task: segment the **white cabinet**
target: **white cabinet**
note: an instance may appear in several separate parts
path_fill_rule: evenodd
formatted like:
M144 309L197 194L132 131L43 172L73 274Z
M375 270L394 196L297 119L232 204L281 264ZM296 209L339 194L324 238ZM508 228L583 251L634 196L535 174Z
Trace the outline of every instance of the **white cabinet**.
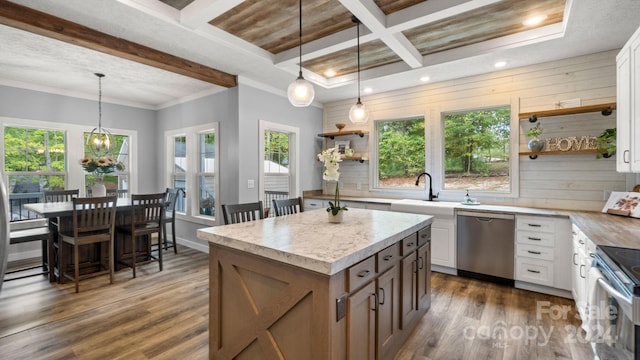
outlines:
M617 56L617 151L617 172L640 172L640 146L634 139L640 138L640 27L628 41Z
M519 281L558 289L571 290L571 270L570 259L571 247L570 224L568 219L526 215L516 215L516 270L515 279Z
M455 269L456 265L456 245L454 229L455 229L455 222L453 217L443 216L434 216L433 222L431 226L431 233L432 237L431 246L431 257L432 265L442 266Z
M322 200L320 199L309 198L305 198L303 202L305 210L309 210L320 209L325 207Z
M575 301L577 309L581 317L584 318L589 296L587 292L588 277L591 266L592 258L595 251L595 245L575 224L572 227L573 246L572 265L572 294Z

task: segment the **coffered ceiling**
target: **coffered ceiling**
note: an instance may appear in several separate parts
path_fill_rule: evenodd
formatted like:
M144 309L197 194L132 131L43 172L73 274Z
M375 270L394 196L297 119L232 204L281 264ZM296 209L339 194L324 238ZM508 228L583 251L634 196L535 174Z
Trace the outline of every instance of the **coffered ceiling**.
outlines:
M235 82L217 80L235 74L241 82L283 95L298 71L298 0L22 0L0 1L0 37L3 41L0 59L0 84L66 93L85 93L88 97L95 92L94 71L107 73L104 83L105 99L138 106L158 108L186 99L221 90ZM494 61L505 60L509 68L619 48L640 24L640 0L601 1L595 0L303 0L302 55L304 76L316 85L317 103L355 97L357 68L356 30L351 15L360 18L362 86L377 92L419 85L423 75L439 81L495 71ZM37 20L19 20L28 25L17 24L2 11L9 2L86 28L105 38L112 47L106 50L100 38L84 39L65 38L69 33L55 25L45 31ZM170 64L150 63L139 49L151 49ZM195 76L188 71L176 71L175 65L206 71L211 77ZM544 16L539 24L523 25L523 21L534 16Z

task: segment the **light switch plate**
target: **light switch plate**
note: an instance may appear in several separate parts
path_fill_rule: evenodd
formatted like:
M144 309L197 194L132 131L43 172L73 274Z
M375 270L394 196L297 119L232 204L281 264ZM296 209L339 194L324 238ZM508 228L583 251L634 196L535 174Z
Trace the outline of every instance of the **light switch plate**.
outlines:
M249 179L248 182L248 187L249 189L253 189L255 186L255 180L251 179Z

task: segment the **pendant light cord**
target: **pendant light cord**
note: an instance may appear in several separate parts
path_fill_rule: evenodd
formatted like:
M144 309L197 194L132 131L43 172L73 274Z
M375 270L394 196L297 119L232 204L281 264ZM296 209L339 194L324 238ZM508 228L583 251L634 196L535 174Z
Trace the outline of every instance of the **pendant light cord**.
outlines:
M357 24L357 58L358 78L358 103L362 102L361 101L360 96L360 51L359 46L360 48L359 33L359 28L360 22L358 19Z
M302 48L301 50L302 44L302 0L300 0L299 3L299 78L302 78Z
M101 83L102 77L105 75L100 74L96 74L97 77L98 75L99 81L99 123L98 130L100 134L102 132L101 121L101 114L102 116L101 109L101 104L102 90Z

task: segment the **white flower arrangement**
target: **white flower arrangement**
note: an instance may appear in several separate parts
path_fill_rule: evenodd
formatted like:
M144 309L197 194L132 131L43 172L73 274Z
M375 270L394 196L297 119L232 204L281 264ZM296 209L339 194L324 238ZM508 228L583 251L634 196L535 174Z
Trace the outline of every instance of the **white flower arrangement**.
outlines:
M342 160L341 155L336 148L330 148L324 150L318 155L318 159L324 163L323 179L327 181L336 181L336 187L334 199L334 202L329 202L329 207L327 208L327 212L331 212L335 217L340 210L347 211L347 207L340 207L339 188L339 179L340 175L339 168L339 164Z

